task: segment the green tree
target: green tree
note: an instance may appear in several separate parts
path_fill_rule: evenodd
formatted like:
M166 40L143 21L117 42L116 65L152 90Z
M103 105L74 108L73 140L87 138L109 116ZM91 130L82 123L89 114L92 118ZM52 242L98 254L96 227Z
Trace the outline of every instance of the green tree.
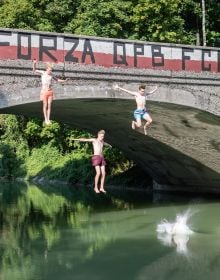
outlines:
M220 4L219 0L208 0L210 1L206 1L206 24L207 40L207 44L212 46L216 46L220 47L220 19L219 14L220 8Z
M192 44L202 45L202 7L201 0L184 0L180 3L181 7L181 12L180 14L184 21L184 29L187 34L191 34L193 36L191 40L188 40L188 43L194 43ZM209 0L205 2L206 15L205 19L206 23L206 27L207 45L214 46L217 42L218 38L220 38L220 23L219 16L220 2L217 0Z
M33 15L34 15L33 11L34 11L31 1L27 0L3 0L1 4L0 5L0 15L1 13L0 22L0 27L15 28L28 29L32 29L35 27L34 22L35 20Z
M2 27L13 28L30 29L42 31L63 32L64 28L67 24L72 18L76 12L76 8L78 4L78 0L3 0L0 4L0 14L1 12L0 25Z
M67 26L68 22L72 20L72 19L76 13L77 6L80 1L78 0L30 0L33 4L34 10L38 10L38 16L36 21L36 25L35 29L38 30L47 31L64 32L66 26Z
M187 35L187 39L186 43L200 45L202 41L202 17L201 0L184 0L180 2L180 15L181 17L184 21L184 30Z
M76 15L64 30L70 32L77 34L81 34L97 36L115 37L124 38L128 38L131 27L132 1L112 0L113 1L103 0L81 0Z
M25 124L25 120L23 117L19 117L12 115L0 115L0 128L1 134L0 132L1 157L2 165L4 170L1 176L7 176L11 177L18 176L23 176L25 171L24 163L29 154L29 149L28 144L23 134L23 128Z
M156 1L152 0L140 0L134 8L134 13L132 19L134 26L133 35L131 36L135 39L138 39L150 41L171 42L178 43L184 43L189 41L189 35L186 34L184 28L184 19L180 17L181 9L181 5L182 0L169 0L171 1L164 0L160 0Z
M0 142L0 177L5 177L10 178L15 176L15 175L19 176L24 174L24 170L21 169L21 164L22 164L21 160L17 157L15 150L10 146Z

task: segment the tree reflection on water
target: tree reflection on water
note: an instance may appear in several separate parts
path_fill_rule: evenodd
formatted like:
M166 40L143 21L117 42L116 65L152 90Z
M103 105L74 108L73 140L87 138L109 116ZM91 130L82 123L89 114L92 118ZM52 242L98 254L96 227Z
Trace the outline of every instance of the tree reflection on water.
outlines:
M90 216L94 209L103 209L103 204L108 208L129 209L133 204L116 197L106 196L97 196L91 190L87 188L78 189L65 186L59 187L51 186L43 187L32 185L28 185L21 183L5 183L0 186L1 197L0 198L0 214L1 218L0 231L0 241L1 247L0 268L2 279L29 279L39 273L36 263L48 262L48 255L52 255L56 252L53 262L65 265L70 267L76 263L92 257L95 252L102 249L114 240L118 232L115 224L110 224L104 220L98 221L98 229L90 219ZM65 250L71 247L71 266ZM73 251L80 243L84 243L83 250Z

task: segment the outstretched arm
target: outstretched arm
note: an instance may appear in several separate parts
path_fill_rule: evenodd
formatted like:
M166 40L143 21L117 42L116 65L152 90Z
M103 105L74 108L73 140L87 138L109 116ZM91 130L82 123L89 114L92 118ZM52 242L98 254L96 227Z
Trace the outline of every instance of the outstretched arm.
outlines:
M62 84L66 83L69 79L70 81L70 78L65 78L64 76L60 78L59 76L59 78L55 76L52 77L58 82Z
M36 68L37 61L35 58L32 63L32 68L34 73L37 73L42 74L43 72L44 71L38 70Z
M131 95L136 96L137 96L138 93L136 92L131 91L118 86L117 83L114 87L114 89L116 89L117 91L117 89L125 92Z
M147 93L149 94L149 95L154 93L158 88L158 87L157 85L154 89Z
M58 82L62 84L66 83L69 79L70 78L65 78L67 79L57 79Z
M94 138L75 138L71 140L77 141L84 142L92 142L96 139Z
M104 146L112 148L112 147L109 143L105 142L104 143L103 142Z

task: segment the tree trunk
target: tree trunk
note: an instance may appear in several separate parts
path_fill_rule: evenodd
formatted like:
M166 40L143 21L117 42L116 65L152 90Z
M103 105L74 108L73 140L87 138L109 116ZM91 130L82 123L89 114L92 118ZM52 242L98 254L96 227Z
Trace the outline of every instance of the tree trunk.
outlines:
M202 27L203 41L203 46L206 46L206 37L205 22L205 0L202 0Z

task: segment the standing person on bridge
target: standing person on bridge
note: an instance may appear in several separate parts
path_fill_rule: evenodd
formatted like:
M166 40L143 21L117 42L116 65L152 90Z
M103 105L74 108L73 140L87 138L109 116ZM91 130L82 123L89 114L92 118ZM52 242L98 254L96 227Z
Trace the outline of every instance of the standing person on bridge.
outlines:
M68 79L63 80L58 78L53 75L52 70L52 65L48 63L47 65L46 63L46 71L38 70L36 68L37 61L35 60L33 60L33 72L41 74L41 78L42 86L40 96L40 100L44 101L43 102L43 111L45 123L47 125L51 123L50 119L51 109L52 102L54 94L52 88L52 81L53 79L60 83L65 83Z
M105 170L106 162L103 155L103 146L106 146L111 147L111 145L105 142L104 141L105 132L104 130L100 130L97 135L97 138L84 138L72 139L74 140L84 142L90 142L93 144L93 148L92 165L93 166L95 167L96 173L95 177L94 182L95 183L94 190L96 193L100 193L101 192L106 193L105 188L104 190L105 173L106 175ZM100 176L101 175L100 185L100 189L98 188L98 184Z
M121 90L135 97L137 106L136 110L134 111L134 115L135 121L132 121L132 129L133 129L141 127L142 123L142 119L144 119L146 121L144 125L144 134L147 135L147 130L148 126L152 123L152 119L149 113L146 108L146 95L149 95L154 93L158 88L157 86L152 90L146 94L145 91L145 85L141 85L139 86L139 90L138 92L134 92L120 87L117 85L115 85L114 88L117 89Z

